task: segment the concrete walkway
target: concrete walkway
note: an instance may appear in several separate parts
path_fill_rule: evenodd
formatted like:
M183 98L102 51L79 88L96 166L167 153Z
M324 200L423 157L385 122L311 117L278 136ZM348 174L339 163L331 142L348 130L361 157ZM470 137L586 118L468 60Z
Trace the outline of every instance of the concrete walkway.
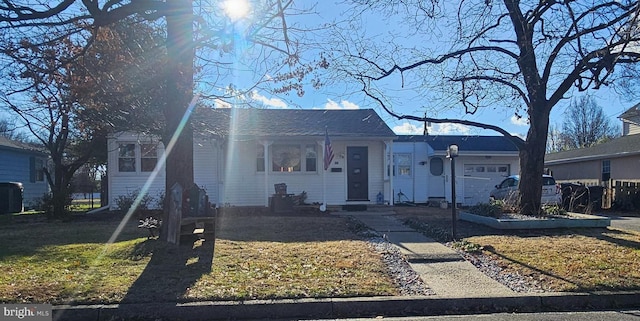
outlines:
M395 218L395 211L385 211L347 212L341 211L333 214L344 216L352 216L370 228L383 234L388 241L397 246L407 258L412 268L419 273L426 285L435 292L436 296L444 298L498 297L517 296L518 294L481 272L452 249L403 224Z

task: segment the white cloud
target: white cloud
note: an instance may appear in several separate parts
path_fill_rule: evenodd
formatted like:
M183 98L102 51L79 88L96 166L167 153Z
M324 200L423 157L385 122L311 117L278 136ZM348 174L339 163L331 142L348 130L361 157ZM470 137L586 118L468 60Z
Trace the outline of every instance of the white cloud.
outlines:
M521 138L522 140L526 140L526 134L522 133L512 133L514 132L510 133L513 137L514 136Z
M468 135L471 131L471 127L464 125L460 124L446 123L441 124L435 124L428 128L428 133L431 135Z
M216 99L215 98L214 103L215 108L231 108L232 106L231 104L227 102L220 99Z
M327 102L324 109L360 109L360 107L356 104L346 100L343 100L339 103L336 102L330 99L327 99Z
M519 117L515 115L513 115L510 120L511 120L511 123L520 126L528 126L529 124L528 118L524 117Z
M423 129L421 126L417 126L408 122L405 122L400 125L393 127L393 130L396 134L401 135L406 135L421 134L423 133Z
M282 100L278 98L268 98L259 94L257 91L253 91L251 95L251 98L255 100L260 102L269 107L281 108L284 109L288 108L287 103Z
M470 135L472 128L468 126L459 124L444 123L442 124L432 124L427 127L428 134L433 135ZM423 125L417 125L407 122L401 124L392 128L395 133L399 135L422 135L424 131Z

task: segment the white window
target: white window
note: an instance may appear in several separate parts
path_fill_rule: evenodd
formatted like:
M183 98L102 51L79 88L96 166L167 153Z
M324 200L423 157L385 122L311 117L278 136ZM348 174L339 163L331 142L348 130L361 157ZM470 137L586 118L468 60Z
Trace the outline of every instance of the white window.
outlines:
M158 152L157 143L145 143L123 142L118 144L118 172L149 172L153 171L158 161Z
M259 172L264 172L265 170L264 159L265 155L264 150L264 146L262 145L257 145L256 148L257 148L256 153L256 171Z
M141 144L141 172L149 172L153 171L157 163L158 158L157 151L157 144L150 144Z
M316 146L314 143L313 145L309 144L311 145L306 145L305 150L306 150L305 161L305 168L307 172L316 172L317 170L317 157Z
M411 160L411 154L405 153L397 153L399 154L394 154L394 175L401 176L410 176L411 174L412 167Z
M315 144L307 144L303 145L299 144L275 144L271 146L270 160L272 165L271 168L272 172L288 173L303 172L317 172L317 149ZM257 159L258 162L264 159L264 154L259 151ZM257 171L261 171L259 167Z
M136 155L135 151L136 143L119 143L119 149L118 168L119 172L136 172Z

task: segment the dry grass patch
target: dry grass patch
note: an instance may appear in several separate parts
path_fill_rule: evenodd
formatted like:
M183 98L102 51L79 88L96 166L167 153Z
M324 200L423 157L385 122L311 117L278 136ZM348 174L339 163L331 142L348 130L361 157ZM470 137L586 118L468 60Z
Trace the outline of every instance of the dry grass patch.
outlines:
M515 235L503 235L479 236L467 238L468 241L480 244L487 250L483 252L499 261L501 266L510 272L517 272L550 291L634 290L640 288L640 234L612 229L599 229L597 230L583 230L566 233L555 233L548 235L521 236Z
M146 237L147 231L136 228L137 222L129 222L114 244L106 245L107 241L118 224L117 220L88 220L59 223L0 223L0 270L0 302L69 303L101 303L254 299L383 295L395 295L397 291L389 277L378 253L349 231L344 219L326 216L291 217L251 216L221 217L214 249L213 242L198 241L192 246L172 246Z
M640 290L640 233L613 229L590 229L523 231L498 230L464 221L458 221L458 236L466 241L486 247L483 253L490 256L508 273L517 273L527 278L531 284L548 291ZM410 222L427 234L445 241L450 240L451 222L451 210L428 207L395 207L399 217Z

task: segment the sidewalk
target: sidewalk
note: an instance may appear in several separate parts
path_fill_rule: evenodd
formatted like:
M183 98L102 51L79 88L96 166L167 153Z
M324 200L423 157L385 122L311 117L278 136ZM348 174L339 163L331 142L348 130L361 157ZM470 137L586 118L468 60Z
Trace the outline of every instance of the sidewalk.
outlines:
M406 255L412 268L419 273L428 287L434 291L436 295L413 297L406 296L273 300L193 302L189 303L161 302L150 304L129 304L66 306L55 306L53 310L53 320L85 321L122 320L152 320L156 321L177 320L258 320L277 319L281 320L411 316L505 312L537 312L627 309L640 307L640 292L556 293L516 293L482 273L453 250L404 225L395 219L393 209L363 212L334 212L333 215L352 216L376 231L382 233Z
M493 297L518 296L519 294L487 276L449 247L423 235L395 219L393 210L388 211L350 212L336 212L337 215L351 216L357 219L370 228L384 234L388 241L397 246L407 258L412 268L419 273L426 285L435 292L437 297L448 298Z

